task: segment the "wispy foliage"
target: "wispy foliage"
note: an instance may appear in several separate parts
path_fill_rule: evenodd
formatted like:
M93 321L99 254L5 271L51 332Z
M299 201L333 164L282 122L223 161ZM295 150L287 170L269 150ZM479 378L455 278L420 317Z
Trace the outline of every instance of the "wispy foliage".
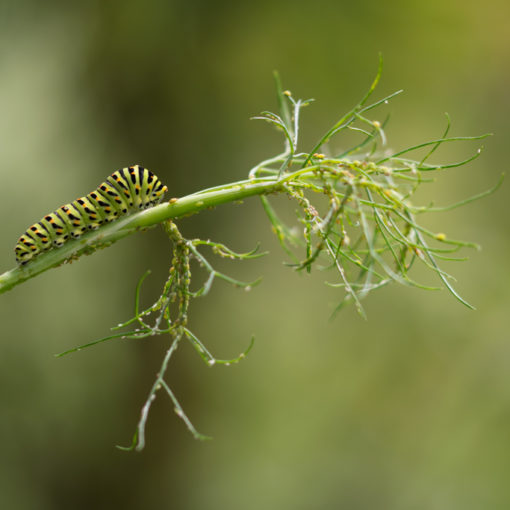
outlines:
M456 253L464 247L477 247L473 243L452 239L444 233L431 231L420 224L418 217L427 212L447 211L494 192L502 181L486 192L445 207L421 206L413 203L413 195L422 183L430 182L432 173L466 164L481 155L481 147L462 161L439 164L430 162L430 158L444 143L479 140L489 136L449 137L450 119L441 137L395 152L390 151L385 132L387 119L381 122L368 116L377 107L386 105L399 91L370 103L381 74L381 65L376 77L360 102L332 125L309 151L302 151L299 134L301 109L313 101L295 99L291 93L282 89L279 78L275 74L279 113L265 112L254 118L265 120L284 134L284 152L256 165L249 173L248 179L201 191L155 207L102 234L100 241L90 233L90 244L74 248L70 242L65 254L43 254L36 263L42 266L30 274L18 275L15 270L0 276L0 291L23 281L62 261L87 253L143 227L162 224L171 243L171 261L167 280L162 283L162 293L151 306L143 310L139 307L142 285L149 272L143 275L136 288L133 318L114 327L112 335L60 354L64 355L113 339L141 339L158 335L169 335L169 346L143 406L131 445L125 449L143 450L146 439L146 425L152 403L161 391L169 396L176 412L196 439L207 439L192 424L165 378L173 354L182 340L189 341L207 365L238 363L253 346L253 338L243 353L229 361L216 359L190 328L188 319L192 300L207 295L215 280L221 279L235 286L250 289L259 282L242 282L218 271L203 250L209 248L217 256L242 261L263 255L256 250L246 253L236 253L223 244L207 240L183 238L174 221L177 217L227 202L259 194L266 215L283 249L290 259L289 265L297 271L311 272L313 267L331 271L326 284L339 290L338 302L331 315L335 315L348 303L353 303L360 314L366 316L361 302L370 292L393 282L429 290L442 288L415 281L410 272L417 263L430 270L450 293L464 305L473 308L452 286L453 278L441 268L439 262L465 260ZM294 202L296 214L293 224L282 222L270 196L283 193ZM331 148L335 139L347 131L357 133L361 138L353 147L336 155ZM197 262L205 270L206 278L193 291L191 261ZM422 152L421 158L411 159L410 154Z

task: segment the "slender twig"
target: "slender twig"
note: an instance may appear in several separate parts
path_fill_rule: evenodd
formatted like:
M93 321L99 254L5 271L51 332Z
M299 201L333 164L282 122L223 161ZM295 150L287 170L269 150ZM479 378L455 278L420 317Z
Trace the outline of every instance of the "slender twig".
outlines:
M217 269L209 254L233 260L248 260L264 255L256 249L240 254L219 241L184 238L173 220L227 203L241 201L252 196L259 196L270 224L294 269L310 272L314 269L336 271L337 281L327 284L341 291L333 316L348 302L353 302L358 312L366 317L361 301L371 292L393 282L429 290L438 288L413 281L410 275L413 267L421 261L455 298L468 307L473 308L452 286L453 277L440 267L439 260L466 260L453 254L466 247L476 248L477 244L454 239L441 232L433 232L416 221L419 214L450 210L495 192L502 180L489 190L451 205L440 207L415 205L412 201L417 189L431 180L432 173L463 165L480 156L481 150L463 160L438 164L428 162L444 143L479 140L487 136L449 137L450 118L441 137L394 152L380 153L380 147L387 145L385 129L389 116L382 123L369 117L369 113L401 92L401 90L368 104L381 77L382 63L380 59L378 73L361 101L333 123L312 149L302 152L300 136L300 111L313 100L296 100L289 91L283 91L279 77L275 74L279 113L263 112L258 118L266 120L283 133L283 152L254 166L246 179L202 190L123 218L41 254L27 264L0 275L0 294L49 269L91 253L139 230L162 224L171 244L169 270L160 295L149 308L139 309L143 283L151 271L146 271L136 284L133 317L112 328L112 335L63 352L60 356L116 339L146 339L159 335L168 335L169 346L143 405L131 446L125 449L142 450L146 442L146 429L151 407L159 391L164 390L171 400L175 411L195 438L206 439L193 425L165 378L173 354L184 336L207 365L231 365L245 358L253 345L253 337L246 351L231 359L217 359L187 324L192 299L206 296L218 280L249 290L261 280L241 281ZM347 130L361 137L360 141L334 158L319 152L333 137ZM296 208L294 220L287 225L278 212L277 199L268 199L269 194L289 197ZM191 263L200 265L205 274L202 281L192 283ZM407 157L408 153L425 148L425 155L415 161Z

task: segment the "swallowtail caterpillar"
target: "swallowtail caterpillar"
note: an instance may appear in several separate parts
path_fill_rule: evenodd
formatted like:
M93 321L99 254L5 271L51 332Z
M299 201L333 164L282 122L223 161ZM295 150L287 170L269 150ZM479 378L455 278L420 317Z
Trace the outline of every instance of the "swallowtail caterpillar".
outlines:
M111 222L122 216L150 207L159 203L168 189L157 176L145 168L135 165L116 171L105 180L98 188L87 195L79 198L68 204L62 206L53 212L45 216L38 222L29 227L19 239L15 247L16 262L20 265L24 265L41 253L51 249L60 247L70 239L77 239L89 230L96 230L106 223Z

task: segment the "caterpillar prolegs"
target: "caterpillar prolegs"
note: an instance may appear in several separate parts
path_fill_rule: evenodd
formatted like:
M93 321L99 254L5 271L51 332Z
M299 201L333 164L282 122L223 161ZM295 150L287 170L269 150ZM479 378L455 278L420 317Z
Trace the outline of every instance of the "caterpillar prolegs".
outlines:
M98 188L87 195L79 198L68 204L62 206L53 212L45 216L38 222L29 227L19 239L15 247L16 262L20 265L24 265L39 254L50 249L62 246L67 240L72 238L76 239L89 230L96 230L102 225L132 212L150 207L159 203L168 189L159 179L156 175L139 165L135 165L116 171L105 180Z

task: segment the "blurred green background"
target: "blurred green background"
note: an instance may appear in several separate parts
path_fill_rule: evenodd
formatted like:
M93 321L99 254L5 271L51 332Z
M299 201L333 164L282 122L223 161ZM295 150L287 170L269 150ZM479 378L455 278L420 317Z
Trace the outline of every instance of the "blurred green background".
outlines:
M159 229L125 239L109 249L34 279L1 296L0 389L0 507L20 509L161 508L192 509L508 509L510 505L510 390L508 184L495 195L450 213L423 218L426 225L456 237L482 243L466 263L445 266L458 277L457 289L479 309L470 312L448 294L391 286L366 299L367 323L348 308L332 323L327 320L337 297L318 273L305 278L282 265L284 257L256 198L181 221L184 235L211 237L241 251L251 249L259 239L271 255L253 262L228 264L229 273L242 278L265 278L250 294L218 283L210 297L193 304L191 328L219 358L238 355L254 333L257 343L247 359L237 366L208 368L185 343L174 358L168 379L197 428L215 439L205 443L195 441L172 411L171 403L161 394L148 421L148 445L142 453L122 453L113 445L129 443L144 400L167 345L167 338L105 344L58 360L53 354L106 335L109 327L130 316L135 284L145 269L153 268L144 299L154 298L168 266L168 243ZM423 202L451 203L491 187L507 167L510 63L509 4L505 1L354 2L345 0L229 2L219 1L30 2L0 1L0 178L2 222L1 271L14 267L13 245L27 226L57 206L89 191L117 168L138 162L158 173L174 197L245 177L251 166L281 149L281 136L264 123L248 120L263 109L276 109L272 70L279 69L285 86L298 97L318 99L303 112L303 141L309 145L362 96L376 72L378 52L384 54L385 70L376 98L401 88L406 91L376 116L391 111L390 146L397 149L441 135L445 110L453 117L453 136L494 132L482 157L468 167L450 170L422 191ZM477 149L475 144L451 145L440 153L445 160L462 159Z

